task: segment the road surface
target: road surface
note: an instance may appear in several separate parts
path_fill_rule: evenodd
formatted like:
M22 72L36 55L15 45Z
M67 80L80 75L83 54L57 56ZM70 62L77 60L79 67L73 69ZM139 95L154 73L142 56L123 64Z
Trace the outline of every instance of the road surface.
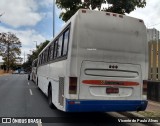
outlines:
M57 110L50 109L48 105L47 98L33 82L27 80L27 75L23 74L14 74L10 75L0 76L0 117L21 117L25 118L29 117L33 118L34 117L41 118L46 117L50 117L45 119L53 120L53 122L51 123L45 123L39 124L41 123L31 124L2 124L1 122L0 126L83 126L105 126L109 125L113 126L117 125L124 126L144 126L148 124L136 123L113 123L116 122L119 118L120 117L125 117L124 119L128 119L126 117L122 115L118 113L71 113L67 113ZM71 121L67 123L65 119L69 119ZM78 121L77 122L74 120L78 119ZM104 121L99 121L101 119Z

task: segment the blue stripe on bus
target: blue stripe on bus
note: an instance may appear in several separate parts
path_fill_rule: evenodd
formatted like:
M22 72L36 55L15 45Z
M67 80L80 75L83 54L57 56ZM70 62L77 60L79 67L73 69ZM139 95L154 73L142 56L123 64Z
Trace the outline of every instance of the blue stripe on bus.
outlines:
M69 112L105 112L118 111L116 112L121 111L136 111L138 109L141 111L145 110L147 106L148 101L144 100L70 100L66 99L66 111Z

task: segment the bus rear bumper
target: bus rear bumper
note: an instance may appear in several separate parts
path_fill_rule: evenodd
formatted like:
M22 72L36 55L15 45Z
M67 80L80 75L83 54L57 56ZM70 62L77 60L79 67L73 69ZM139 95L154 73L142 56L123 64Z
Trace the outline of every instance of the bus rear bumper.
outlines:
M69 112L106 112L117 111L118 112L123 111L144 111L146 109L148 102L147 100L70 100L66 99L66 111Z

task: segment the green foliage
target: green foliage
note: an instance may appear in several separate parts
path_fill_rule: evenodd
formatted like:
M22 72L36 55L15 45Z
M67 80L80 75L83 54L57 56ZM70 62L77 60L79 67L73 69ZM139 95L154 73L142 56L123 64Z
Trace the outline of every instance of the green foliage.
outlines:
M83 8L81 0L56 0L56 5L57 3L58 8L65 9L66 12L62 12L60 15L60 19L61 17L63 21L67 21L71 16L75 14L78 9Z
M80 0L57 0L56 3L58 7L59 8L64 10L65 11L60 14L60 19L61 17L63 21L65 21L69 20L71 16L75 14L80 8L90 9L93 10L97 8L97 9L101 11L112 12L122 14L129 13L136 9L137 8L142 8L146 6L146 0L84 0L84 2L83 2ZM103 3L106 3L110 6L107 8L101 8L101 6Z
M42 43L36 47L36 50L32 51L32 54L28 54L28 58L27 63L26 61L23 65L23 68L28 70L29 72L31 70L31 66L34 59L35 60L37 58L38 58L39 53L44 49L49 42L47 39L46 41Z
M18 56L20 56L21 52L20 46L21 48L21 43L18 37L16 37L16 35L12 33L8 32L9 33L0 33L0 55L1 55L3 60L7 67L7 69L8 71L10 67L14 66L19 58Z

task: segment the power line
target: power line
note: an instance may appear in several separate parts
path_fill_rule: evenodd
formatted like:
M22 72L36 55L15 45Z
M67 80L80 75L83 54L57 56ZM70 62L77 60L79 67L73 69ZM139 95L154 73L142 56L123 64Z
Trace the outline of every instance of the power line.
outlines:
M0 14L0 17L4 15L5 12L4 12Z
M160 25L160 23L156 23L158 24L154 24L147 27L151 27L155 26Z
M0 17L4 15L5 12L4 12L0 14ZM1 20L0 22L1 24Z

